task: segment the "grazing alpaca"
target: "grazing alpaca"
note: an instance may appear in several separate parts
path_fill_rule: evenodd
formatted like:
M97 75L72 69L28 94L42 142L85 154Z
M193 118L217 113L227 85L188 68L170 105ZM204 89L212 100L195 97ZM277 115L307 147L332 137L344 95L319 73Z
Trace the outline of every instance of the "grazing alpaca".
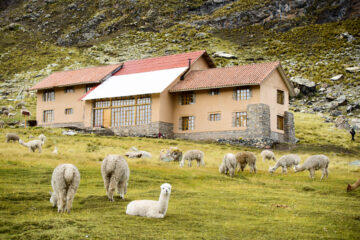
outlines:
M127 191L127 187L130 174L130 170L126 161L122 156L118 155L109 155L104 158L101 167L101 172L103 179L107 195L110 201L114 201L113 196L116 187L118 193L120 194L120 198L124 199L124 195L125 195Z
M310 172L310 176L313 180L315 176L315 171L321 169L322 171L321 179L323 179L324 176L328 177L328 166L330 162L327 156L323 155L313 155L306 159L302 166L299 167L297 166L294 167L295 172L297 172L307 170Z
M38 149L40 154L42 152L42 148L43 142L39 140L33 140L26 143L21 139L19 139L19 143L24 146L28 147L30 151L35 152L36 149Z
M58 212L60 213L66 211L69 213L71 209L73 200L80 182L80 174L78 170L74 165L70 164L61 164L55 168L52 175L51 184L54 192L50 192L51 197L50 201L53 205L53 207L58 207Z
M293 165L297 166L300 162L300 158L298 155L294 154L289 154L281 157L276 163L274 167L270 167L269 170L270 174L271 173L275 172L277 168L282 167L282 173L287 173L287 168L292 167Z
M0 121L0 128L4 128L5 124L5 122L1 120Z
M191 163L192 160L196 160L197 161L197 165L199 168L200 164L203 166L205 165L204 158L204 153L202 151L198 150L188 150L183 156L181 161L180 162L180 167L183 167L185 163L185 160L188 160L188 167L191 167L192 164Z
M264 150L261 152L262 160L264 163L266 159L268 160L272 160L276 161L276 159L275 155L272 151L268 150Z
M146 217L153 218L164 218L166 214L168 206L168 204L171 192L171 185L167 183L165 183L161 185L161 191L160 196L158 201L150 200L137 200L130 202L127 206L126 210L126 214L131 215Z
M238 173L239 172L241 168L241 171L243 171L247 164L248 164L250 168L250 172L252 172L256 173L256 158L255 154L251 152L245 152L247 151L236 154L236 159L239 166L240 164L240 169L238 169Z
M219 168L219 172L223 174L225 174L229 173L230 177L233 177L234 175L237 164L236 156L234 154L230 153L229 153L224 156L222 163Z
M348 184L347 188L347 192L353 191L354 190L359 187L360 187L360 179L359 179L353 184Z
M8 118L11 118L15 116L17 114L15 113L8 113L7 117L8 115Z
M11 141L15 141L13 142L17 141L15 142L19 141L20 138L19 137L16 133L7 133L6 136L6 141L7 143Z

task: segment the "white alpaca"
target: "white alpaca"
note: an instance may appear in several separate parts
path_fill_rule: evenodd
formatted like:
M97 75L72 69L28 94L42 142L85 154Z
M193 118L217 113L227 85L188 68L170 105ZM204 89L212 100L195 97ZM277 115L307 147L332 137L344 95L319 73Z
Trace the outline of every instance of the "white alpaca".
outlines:
M299 156L295 154L289 154L281 157L276 163L274 167L270 167L269 170L270 174L271 173L275 172L277 168L282 167L282 173L287 173L287 168L294 166L296 166L300 163L300 159L301 160Z
M276 161L276 159L275 155L272 151L268 150L263 150L261 153L262 159L264 163L266 159L268 160L272 160Z
M153 156L148 152L139 150L135 147L132 147L129 149L133 151L131 152L124 153L126 154L124 155L130 158L150 158Z
M235 154L229 153L224 156L222 163L219 167L219 172L223 174L225 174L229 173L230 177L233 177L235 172L235 170L237 166L237 162Z
M127 206L126 210L126 214L131 215L147 217L152 218L164 218L166 214L171 191L171 185L167 183L165 183L161 185L161 191L160 196L158 201L150 200L137 200L130 202Z
M24 146L28 147L30 151L35 152L36 149L38 149L40 154L42 152L42 148L43 142L40 140L33 140L26 143L21 139L19 139L19 143Z
M109 155L104 158L101 167L101 172L103 179L107 195L110 201L114 201L113 197L115 189L116 188L120 196L123 200L125 195L127 191L127 187L130 174L130 170L126 161L122 156L118 155Z
M62 212L67 211L69 214L71 209L73 200L80 182L80 174L78 170L74 165L70 164L61 164L55 168L52 175L51 184L54 192L50 192L51 196L50 201L54 207L58 206L58 213Z
M8 119L9 118L15 117L16 113L9 113L8 115Z
M180 162L180 167L183 167L185 164L185 160L188 160L188 167L191 167L192 165L191 163L193 159L197 161L197 165L199 168L200 164L203 166L205 165L204 158L204 153L202 151L198 150L190 150L186 152L185 153L182 158L182 160Z
M52 154L56 154L57 156L58 152L58 149L55 145L54 151L53 149Z
M324 176L328 177L328 166L330 162L327 156L323 155L313 155L306 159L302 166L299 167L297 166L294 167L295 172L297 172L307 170L310 172L310 176L313 180L315 176L315 171L321 169L322 171L321 179L323 179Z
M44 142L42 143L44 144L47 138L46 137L44 134L40 134L38 137L40 141Z

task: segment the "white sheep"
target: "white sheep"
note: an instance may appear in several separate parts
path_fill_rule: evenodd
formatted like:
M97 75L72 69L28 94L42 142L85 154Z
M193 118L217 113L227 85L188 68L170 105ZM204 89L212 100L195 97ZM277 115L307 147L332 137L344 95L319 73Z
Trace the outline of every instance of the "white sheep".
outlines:
M264 163L266 159L268 160L272 160L276 161L276 159L275 155L272 151L268 150L264 150L261 152L262 160Z
M40 134L38 137L40 141L44 142L42 143L44 144L47 138L46 137L44 134Z
M122 156L118 155L109 155L104 158L101 167L101 172L103 179L107 195L110 201L114 201L113 196L116 187L118 193L120 194L120 198L124 199L124 195L125 195L127 191L127 187L130 174L130 170L126 161Z
M161 191L160 196L158 201L150 200L137 200L130 202L127 206L126 210L126 214L131 215L146 217L153 218L164 218L166 214L168 208L168 204L171 192L171 185L167 183L165 183L161 185Z
M7 133L6 136L6 141L7 143L11 141L17 142L17 140L18 142L20 138L19 137L16 133Z
M323 179L324 176L328 177L328 166L330 162L327 156L323 155L313 155L306 159L302 166L299 167L297 166L294 167L295 172L297 172L307 170L310 172L310 176L313 180L315 176L315 171L321 169L322 171L321 179Z
M43 142L39 140L32 140L26 143L27 142L25 142L21 139L19 139L19 143L24 146L28 147L30 151L35 152L36 149L38 149L40 154L42 152L42 148Z
M191 163L192 160L196 160L197 161L197 165L199 168L200 164L203 166L205 165L204 158L204 153L202 151L198 150L190 150L186 152L185 153L183 156L181 161L180 162L180 167L183 167L185 163L185 160L188 160L188 165L190 168L192 164Z
M236 156L234 154L230 153L229 153L224 156L222 163L219 167L219 172L223 174L225 174L229 173L230 177L233 177L234 175L237 164Z
M51 182L52 187L54 192L50 192L51 198L50 196L50 201L54 207L58 206L58 213L62 212L67 211L69 214L71 209L73 200L80 182L80 174L78 170L74 165L70 164L61 164L56 167L53 172Z
M294 166L296 166L300 163L300 159L301 160L299 156L295 154L289 154L283 156L276 162L275 166L269 168L269 172L271 173L275 172L277 168L282 167L282 173L287 173L287 168Z

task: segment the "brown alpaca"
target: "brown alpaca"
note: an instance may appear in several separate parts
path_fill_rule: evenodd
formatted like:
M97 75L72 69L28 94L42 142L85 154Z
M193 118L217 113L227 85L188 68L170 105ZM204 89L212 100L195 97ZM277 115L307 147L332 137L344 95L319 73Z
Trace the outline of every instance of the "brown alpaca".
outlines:
M359 179L353 184L348 184L347 188L347 192L353 191L354 190L360 186L360 179Z
M250 168L250 172L252 172L256 173L256 157L254 153L250 152L241 152L237 154L236 155L237 164L240 165L240 169L239 167L237 171L238 173L240 170L243 171L247 164L248 164Z

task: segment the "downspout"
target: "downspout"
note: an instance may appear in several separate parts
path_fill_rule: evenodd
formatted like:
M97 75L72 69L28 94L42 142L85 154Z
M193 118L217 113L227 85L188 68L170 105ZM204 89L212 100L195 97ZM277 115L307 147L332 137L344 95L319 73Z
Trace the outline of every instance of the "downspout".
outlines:
M180 80L184 80L186 74L190 71L191 65L191 60L193 59L188 59L189 63L188 64L188 68L187 69L180 78Z

